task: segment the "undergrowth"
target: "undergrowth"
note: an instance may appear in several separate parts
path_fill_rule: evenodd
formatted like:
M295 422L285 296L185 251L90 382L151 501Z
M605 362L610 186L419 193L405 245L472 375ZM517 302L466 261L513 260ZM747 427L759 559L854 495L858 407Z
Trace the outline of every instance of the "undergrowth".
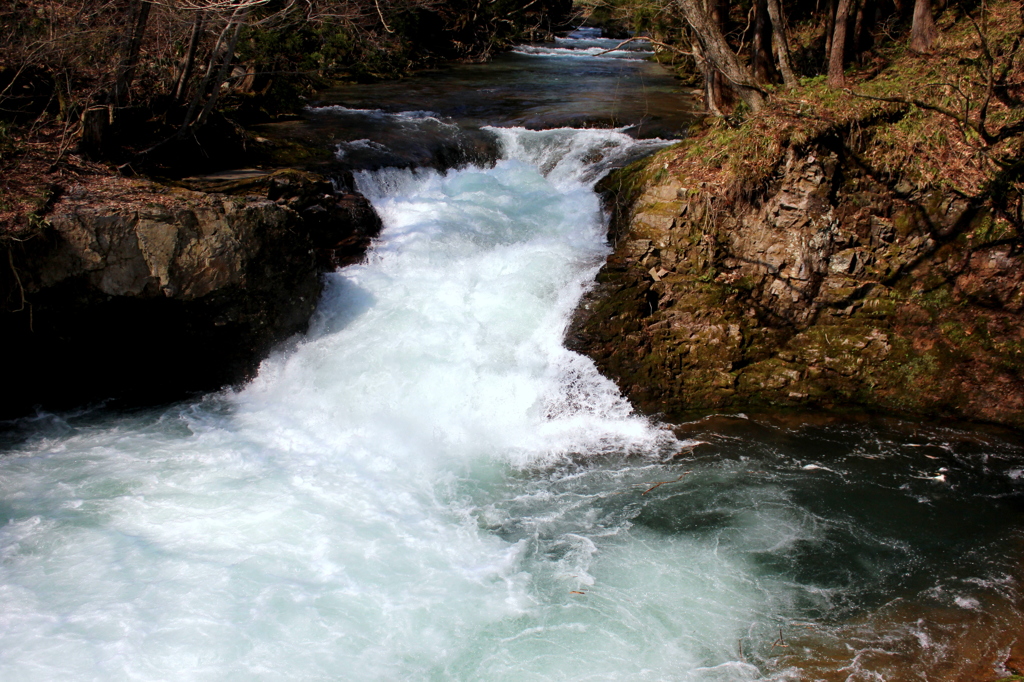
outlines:
M789 148L798 151L810 144L830 141L853 156L876 178L903 193L939 189L993 204L1001 222L1010 223L1019 234L1024 174L1024 105L1024 50L1020 49L1024 23L1019 2L1006 1L989 4L980 20L951 8L941 17L942 37L938 49L928 56L910 52L901 41L881 45L868 65L849 74L849 87L830 90L823 77L804 78L792 89L775 91L764 110L738 119L709 118L695 127L668 166L685 187L701 187L726 203L760 193L776 174ZM1006 72L1002 92L993 92L991 75ZM796 32L798 39L813 40L814 34Z

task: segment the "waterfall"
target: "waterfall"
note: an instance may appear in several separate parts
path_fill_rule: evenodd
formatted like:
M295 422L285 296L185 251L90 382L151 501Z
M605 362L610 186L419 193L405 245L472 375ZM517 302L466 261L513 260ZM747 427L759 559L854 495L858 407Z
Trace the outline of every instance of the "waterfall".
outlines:
M589 361L560 343L572 312L607 255L605 216L592 186L603 173L665 143L607 130L492 128L503 152L495 164L446 171L389 169L356 172L355 181L380 214L385 228L363 263L332 273L309 333L276 350L249 385L158 410L37 417L28 437L10 440L0 460L0 678L6 682L61 680L651 680L734 681L795 679L801 666L874 680L879 655L925 667L960 656L949 646L969 630L930 626L930 614L955 612L996 641L1021 626L1013 538L1020 542L1020 513L998 505L1023 479L1014 447L924 428L888 441L869 427L767 428L738 415L686 427L708 441L688 440L635 411Z
M635 414L610 381L560 343L568 318L607 253L604 217L592 185L601 171L662 143L636 141L617 131L531 131L496 129L506 153L495 166L448 171L391 169L357 174L358 187L372 200L386 227L364 263L333 273L309 333L268 358L250 385L158 412L110 416L77 428L59 420L0 461L6 524L0 532L0 614L2 679L320 679L521 679L542 673L556 678L586 667L600 672L614 659L624 675L676 663L701 664L708 653L677 644L659 653L636 619L666 626L655 613L615 623L634 599L658 609L681 598L671 577L652 575L630 588L637 549L626 539L629 513L621 510L604 519L587 505L587 485L558 494L538 482L565 477L588 458L607 457L626 471L604 473L628 487L641 472L677 452L680 444L668 431ZM553 652L595 637L604 642L584 665L569 658L551 668ZM718 616L731 650L735 613L750 596L737 594L737 603ZM704 549L682 548L706 565L719 562ZM673 572L695 570L689 561L666 559ZM610 594L599 597L603 572Z

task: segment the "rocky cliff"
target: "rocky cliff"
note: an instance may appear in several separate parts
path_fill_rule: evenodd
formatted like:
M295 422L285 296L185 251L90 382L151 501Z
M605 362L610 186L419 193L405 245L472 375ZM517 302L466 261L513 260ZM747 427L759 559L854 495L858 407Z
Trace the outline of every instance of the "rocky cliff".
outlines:
M366 199L309 172L283 171L239 180L206 183L205 192L129 179L106 179L104 188L71 185L43 219L17 234L4 235L0 268L4 286L1 317L5 340L3 417L22 414L35 405L62 409L89 401L115 398L130 404L173 399L192 391L212 389L247 377L275 343L305 329L321 291L321 273L360 258L381 224Z
M919 187L873 172L840 136L825 135L803 142L783 145L760 184L741 186L708 180L706 157L692 164L693 146L685 143L614 174L603 183L614 212L610 235L616 248L569 330L569 345L591 357L642 410L677 418L717 410L855 407L909 414L963 418L1024 427L1024 260L1012 231L983 203L953 192Z

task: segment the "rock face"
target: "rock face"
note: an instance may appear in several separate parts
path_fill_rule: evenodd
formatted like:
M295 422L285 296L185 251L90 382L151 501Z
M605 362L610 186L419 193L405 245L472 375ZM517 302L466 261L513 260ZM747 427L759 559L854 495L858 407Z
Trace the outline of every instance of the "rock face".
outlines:
M769 185L755 196L723 200L671 171L672 148L610 177L603 184L615 209L610 233L617 246L569 330L568 345L592 357L642 410L678 418L720 409L853 407L985 421L1024 427L1024 258L988 211L954 195L890 187L862 172L840 147L821 142L788 153Z
M349 192L336 192L329 181L309 173L286 171L220 186L233 195L149 186L99 200L88 192L69 192L36 231L20 240L5 240L3 326L8 356L5 364L3 417L21 414L36 405L62 409L89 401L112 398L132 403L171 400L192 391L212 389L247 377L275 343L305 329L321 291L321 273L360 258L381 224L365 198Z

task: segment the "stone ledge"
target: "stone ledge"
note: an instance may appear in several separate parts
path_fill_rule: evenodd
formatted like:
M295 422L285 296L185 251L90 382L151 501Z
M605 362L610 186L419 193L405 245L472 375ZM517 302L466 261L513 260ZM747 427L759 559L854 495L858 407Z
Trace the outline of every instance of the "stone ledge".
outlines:
M3 241L1 312L8 358L4 371L4 394L0 417L18 416L37 406L59 410L92 401L114 399L129 404L169 401L195 391L211 390L247 378L276 343L305 330L320 295L323 272L360 260L381 223L366 199L352 192L336 191L326 178L302 171L282 171L236 181L231 194L203 192L137 181L116 196L98 196L85 192L67 192L33 233Z

